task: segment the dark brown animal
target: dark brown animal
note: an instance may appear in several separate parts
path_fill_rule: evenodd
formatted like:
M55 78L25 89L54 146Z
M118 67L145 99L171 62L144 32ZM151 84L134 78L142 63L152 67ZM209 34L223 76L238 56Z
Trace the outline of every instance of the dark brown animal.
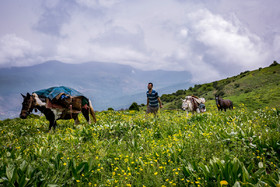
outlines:
M26 97L22 94L23 98L24 98L20 115L20 118L25 119L33 110L33 109L41 111L46 117L46 118L49 122L49 130L51 130L52 126L54 130L55 129L57 124L56 121L60 119L73 119L75 120L75 124L79 124L78 115L80 113L84 114L83 115L89 123L91 123L89 114L91 114L93 118L94 122L96 122L96 119L94 111L92 106L91 101L83 96L74 97L70 97L70 96L60 101L58 100L53 100L51 101L47 98L39 98L37 94L35 93L31 94L27 93ZM84 101L86 101L86 104L82 104Z
M221 98L219 97L221 96L215 96L216 103L218 110L219 110L223 111L222 110L226 111L226 109L233 109L233 102L230 100L224 100Z

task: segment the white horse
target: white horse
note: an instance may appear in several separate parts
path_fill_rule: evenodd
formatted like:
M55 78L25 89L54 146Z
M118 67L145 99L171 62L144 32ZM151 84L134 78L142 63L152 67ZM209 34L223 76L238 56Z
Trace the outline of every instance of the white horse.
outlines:
M198 98L194 96L186 96L185 99L182 99L182 108L185 112L186 110L186 115L188 118L188 112L192 112L193 115L196 110L197 113L201 113L206 112L206 108L204 104L205 103L205 99L203 98Z

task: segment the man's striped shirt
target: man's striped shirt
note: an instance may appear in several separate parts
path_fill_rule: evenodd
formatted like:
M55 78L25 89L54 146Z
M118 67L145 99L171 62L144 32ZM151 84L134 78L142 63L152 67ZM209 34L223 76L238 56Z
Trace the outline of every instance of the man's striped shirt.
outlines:
M149 100L149 106L154 107L158 107L158 93L154 90L153 89L151 93L148 92L150 91L147 91L147 97Z

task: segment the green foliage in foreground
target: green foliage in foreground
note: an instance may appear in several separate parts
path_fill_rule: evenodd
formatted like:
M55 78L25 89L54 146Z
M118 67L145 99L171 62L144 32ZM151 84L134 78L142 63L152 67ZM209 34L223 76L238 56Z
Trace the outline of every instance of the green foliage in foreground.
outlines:
M0 186L148 186L220 186L224 185L233 186L274 186L279 185L280 174L279 170L280 164L280 129L279 110L275 108L259 110L250 113L243 105L237 109L225 112L217 112L214 108L207 113L194 115L188 118L180 111L161 111L157 117L145 116L145 112L127 111L119 112L111 111L97 113L98 124L88 125L80 115L82 123L74 128L74 120L64 121L59 121L58 127L55 132L47 133L48 125L45 118L30 118L25 120L17 119L0 121Z

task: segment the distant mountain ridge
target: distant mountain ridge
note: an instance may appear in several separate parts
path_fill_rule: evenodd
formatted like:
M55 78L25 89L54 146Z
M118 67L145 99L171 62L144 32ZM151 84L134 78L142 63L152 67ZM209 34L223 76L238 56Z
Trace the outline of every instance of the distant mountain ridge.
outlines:
M23 67L1 68L0 71L0 119L17 117L20 111L22 99L20 93L26 94L27 92L31 93L31 92L55 86L67 86L76 89L92 100L94 109L99 110L107 110L110 106L116 110L123 108L128 108L132 102L136 102L140 104L146 102L146 98L145 94L148 82L153 82L156 90L161 94L166 94L171 93L179 89L185 89L192 85L189 81L191 77L189 73L185 71L165 71L161 70L147 71L140 70L127 65L123 65L112 63L91 62L80 64L67 64L57 61L49 61L44 63L28 67Z

